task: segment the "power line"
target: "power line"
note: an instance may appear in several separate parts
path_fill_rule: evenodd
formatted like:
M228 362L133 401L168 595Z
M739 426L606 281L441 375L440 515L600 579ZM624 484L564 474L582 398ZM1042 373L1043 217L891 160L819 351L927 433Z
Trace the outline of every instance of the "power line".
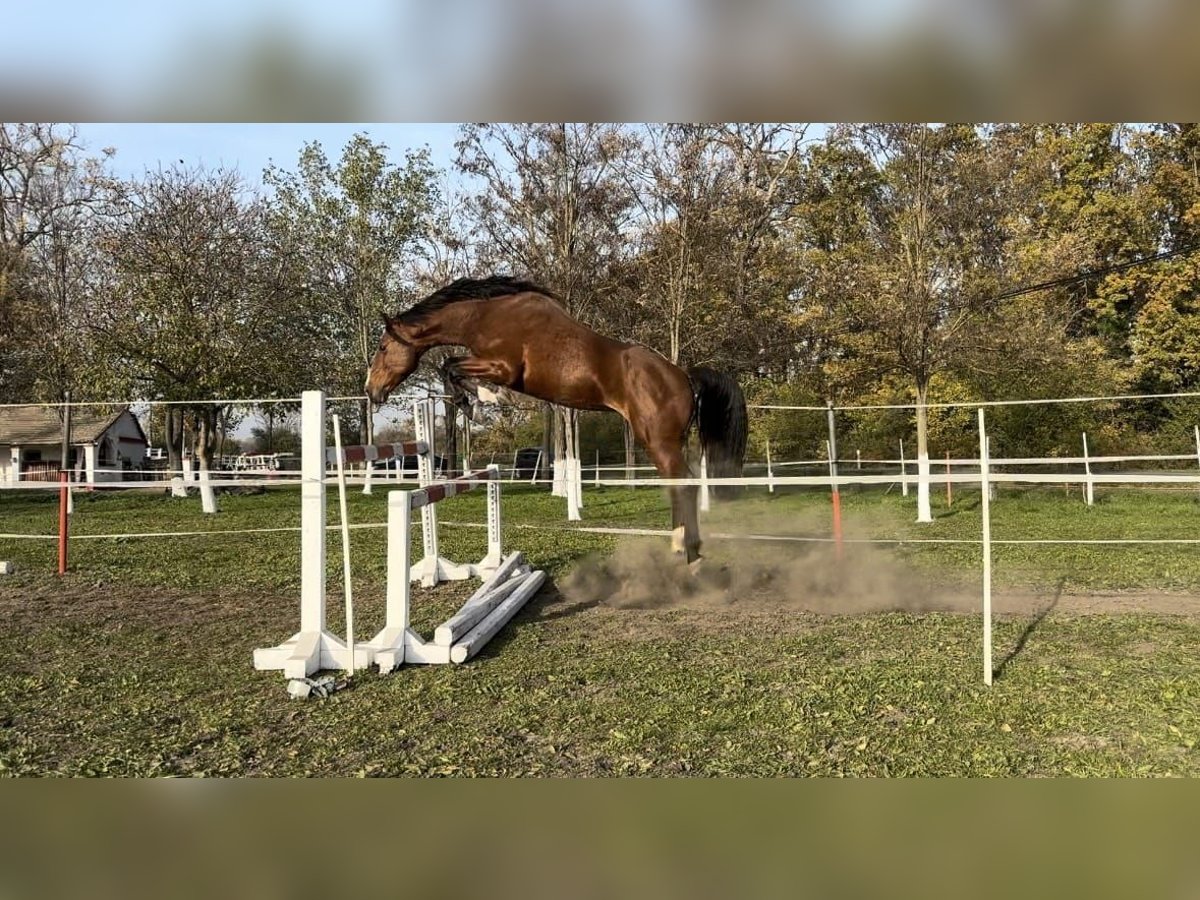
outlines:
M1074 275L1045 281L1004 292L995 296L993 300L1005 300L1051 288L1070 285L1079 282L1175 257L1189 254L1200 250L1200 243L1187 246L1092 270L1088 270Z

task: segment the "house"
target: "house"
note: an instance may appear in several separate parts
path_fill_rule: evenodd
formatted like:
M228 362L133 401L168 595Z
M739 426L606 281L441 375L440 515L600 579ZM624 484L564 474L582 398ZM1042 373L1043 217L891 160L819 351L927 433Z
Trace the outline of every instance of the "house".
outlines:
M122 481L127 470L141 468L145 458L148 441L136 417L125 406L116 412L98 412L96 407L81 407L72 410L71 447L70 467L74 472L73 480L81 482ZM58 481L61 462L62 425L58 408L30 407L0 408L0 483L29 480Z

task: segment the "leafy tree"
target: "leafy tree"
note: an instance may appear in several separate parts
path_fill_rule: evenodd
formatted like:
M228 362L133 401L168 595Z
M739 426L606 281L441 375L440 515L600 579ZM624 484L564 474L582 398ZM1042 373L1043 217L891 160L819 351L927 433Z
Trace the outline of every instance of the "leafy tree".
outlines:
M842 356L835 364L875 375L904 374L915 393L919 480L918 521L931 521L926 407L931 378L953 365L979 342L997 285L999 242L995 231L1000 211L981 136L972 126L872 125L834 130L829 140L840 152L820 160L854 171L874 167L870 193L864 199L865 218L842 210L831 221L842 233L832 235L834 250L824 252L838 276L834 295L826 278L817 282L822 292L812 298L812 305L822 309L838 331ZM843 182L848 171L835 169L821 177Z
M265 208L235 173L174 168L153 173L126 185L111 217L98 232L95 247L101 272L88 298L87 319L108 366L102 386L107 394L175 401L210 401L215 398L254 397L280 389L276 361L303 358L309 351L301 344L279 341L291 312L291 291L277 258L268 251ZM194 421L201 465L208 466L224 412L221 404L169 405L165 427L172 469L179 467L185 413Z
M304 329L313 335L312 381L339 395L361 395L365 373L378 344L381 314L393 312L413 295L412 258L428 231L430 214L437 197L437 185L427 149L409 150L400 166L389 159L387 146L358 133L346 144L335 167L318 141L306 144L301 150L296 171L286 171L273 165L264 172L264 182L275 191L269 203L269 220L276 244L306 275L289 330ZM367 441L373 436L373 411L368 404L359 406Z

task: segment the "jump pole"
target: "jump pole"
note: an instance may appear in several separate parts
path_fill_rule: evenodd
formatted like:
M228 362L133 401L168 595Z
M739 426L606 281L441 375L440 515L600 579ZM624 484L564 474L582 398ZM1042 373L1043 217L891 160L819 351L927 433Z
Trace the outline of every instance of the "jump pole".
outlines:
M701 482L699 500L699 507L700 511L705 512L709 511L711 503L708 481L707 466L707 454L702 452L700 460L700 478Z
M774 493L775 487L773 476L771 453L769 438L766 441L766 464L768 483L768 493Z
M978 408L978 423L980 442L981 514L982 522L983 576L983 666L984 684L991 686L993 679L992 654L991 554L989 479L989 456L985 422L985 412L983 408Z
M841 559L843 554L842 522L838 481L836 430L834 413L832 400L827 400L828 450L832 502L833 532L836 558Z
M355 674L353 611L349 524L348 517L345 470L340 430L340 417L335 414L332 418L333 432L336 455L336 466L339 500L339 515L342 544L346 634L346 643L348 651L348 675ZM370 473L370 460L367 464Z

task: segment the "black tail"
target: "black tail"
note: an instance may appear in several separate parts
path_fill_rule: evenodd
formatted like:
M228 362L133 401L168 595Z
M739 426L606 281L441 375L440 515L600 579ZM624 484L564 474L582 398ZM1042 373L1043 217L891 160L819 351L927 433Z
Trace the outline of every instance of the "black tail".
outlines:
M748 425L747 410L743 391L732 377L705 367L697 367L688 371L695 398L694 420L697 424L700 438L707 460L708 477L741 477L747 441ZM729 498L738 495L738 488L731 486L718 486L713 489L717 497Z

